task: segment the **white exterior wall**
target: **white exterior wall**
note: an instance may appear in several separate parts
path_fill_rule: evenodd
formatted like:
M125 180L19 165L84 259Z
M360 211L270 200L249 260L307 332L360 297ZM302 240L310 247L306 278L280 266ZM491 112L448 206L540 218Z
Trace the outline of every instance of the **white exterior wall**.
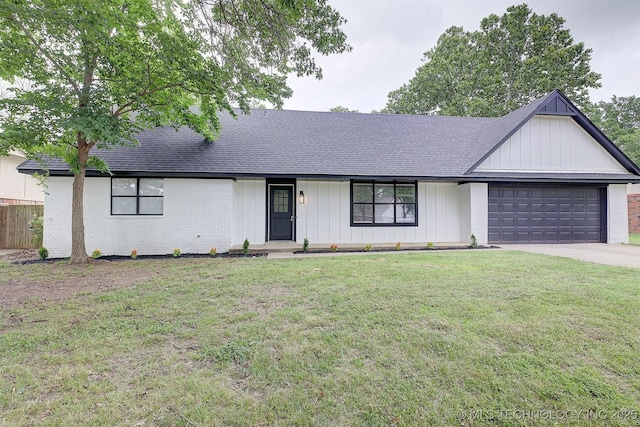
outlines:
M207 253L213 246L220 252L226 252L232 246L233 222L233 182L229 180L181 179L164 179L164 207L162 216L123 215L115 216L110 215L111 197L111 180L107 178L87 178L85 182L84 204L85 208L85 241L88 252L98 249L105 255L129 255L134 248L141 254L171 254L176 247L184 253ZM44 245L49 251L51 257L69 257L71 249L71 216L72 178L62 177L49 177L47 194L45 203Z
M234 224L233 231L233 245L242 244L246 238L252 244L264 244L266 232L266 180L262 179L238 179L233 185L233 204L234 208L233 213Z
M297 204L296 241L301 244L306 236L312 244L366 244L406 242L425 243L460 242L460 191L457 183L436 183L418 182L418 226L394 226L386 227L350 226L350 181L340 181L297 180L296 194L302 190L305 195L305 204Z
M628 225L627 184L610 184L607 189L607 209L608 239L608 243L628 243L629 236Z
M476 238L477 245L486 245L488 242L488 183L468 183L459 185L460 197L460 242L470 242L472 233Z
M555 171L560 172L618 173L627 172L611 155L580 126L568 117L546 116L535 116L505 142L481 164L477 167L475 171L513 171L526 172L530 171L543 172Z
M39 181L30 175L19 173L16 168L27 159L18 152L10 152L8 156L0 157L0 199L30 202L44 202L44 196L43 188L39 185Z

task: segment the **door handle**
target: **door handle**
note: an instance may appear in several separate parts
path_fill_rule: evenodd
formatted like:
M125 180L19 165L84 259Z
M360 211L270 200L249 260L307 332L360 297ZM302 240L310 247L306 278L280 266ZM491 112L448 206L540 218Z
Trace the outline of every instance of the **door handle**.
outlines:
M290 218L290 221L293 222L294 222L294 218L293 214Z

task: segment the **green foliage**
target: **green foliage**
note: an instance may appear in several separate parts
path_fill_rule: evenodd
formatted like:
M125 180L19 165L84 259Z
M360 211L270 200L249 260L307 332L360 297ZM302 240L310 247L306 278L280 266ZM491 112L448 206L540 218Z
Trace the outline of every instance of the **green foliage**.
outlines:
M452 26L440 36L436 46L424 54L424 65L420 66L411 80L398 89L389 93L385 112L391 113L497 117L508 113L556 89L560 89L579 106L588 105L588 89L600 87L599 80L601 76L590 69L591 49L586 49L582 43L575 43L568 29L564 28L564 19L555 14L547 16L535 14L526 4L509 7L501 17L493 14L481 20L480 30L468 32L461 27Z
M250 243L248 239L249 238L246 238L243 243L243 247L242 251L245 256L247 255L249 251Z
M182 254L180 249L179 248L175 248L173 251L173 256L177 258L181 256Z
M102 255L101 251L99 249L95 249L92 253L91 257L94 259L99 259Z
M371 245L373 244L366 244L364 249L366 253L371 251L373 246Z
M304 241L303 242L302 250L304 253L308 252L309 246L309 242L308 238L305 237Z
M12 85L0 94L0 154L19 147L32 156L41 155L63 159L82 183L87 166L108 173L108 165L98 157L90 155L91 149L137 144L136 135L142 129L164 125L186 126L212 140L219 132L218 111L233 113L232 106L236 105L246 112L252 102L265 100L278 108L291 93L285 79L290 73L321 78L322 70L315 62L312 52L325 55L351 50L341 28L345 21L325 0L290 0L278 1L248 0L114 0L97 2L92 0L21 0L0 2L0 78ZM79 185L74 185L73 204L78 209L72 217L72 262L83 262L86 258L82 217L83 196Z
M640 164L640 98L635 96L623 97L618 97L614 95L609 102L601 101L594 105L588 112L590 119L636 164Z
M470 239L470 246L473 250L474 249L478 248L478 245L476 236L473 234L471 234Z
M426 247L430 250L434 250L435 248L434 244L432 243L434 242L428 242Z
M353 110L343 106L338 106L330 108L330 112L349 113L357 113L360 111L358 110Z
M32 246L41 246L43 241L43 226L44 220L43 216L39 216L36 214L34 214L30 222L30 226L32 242Z
M49 257L49 253L47 249L45 247L41 247L38 251L39 259L43 261L45 260Z
M323 55L350 51L341 27L346 21L322 0L296 0L265 3L259 0L233 0L226 2L203 0L154 2L149 0L116 0L105 2L66 0L45 0L37 2L3 2L0 8L0 22L4 30L0 34L0 78L12 82L25 78L31 85L13 85L1 96L0 107L8 113L0 119L1 147L21 147L31 151L41 151L61 158L74 166L74 146L80 136L99 147L135 143L135 133L144 128L167 124L188 126L207 137L215 137L219 124L215 113L236 104L246 110L252 102L263 99L278 107L292 93L285 83L287 74L322 76L322 71L312 58L312 49ZM198 112L189 108L199 104Z

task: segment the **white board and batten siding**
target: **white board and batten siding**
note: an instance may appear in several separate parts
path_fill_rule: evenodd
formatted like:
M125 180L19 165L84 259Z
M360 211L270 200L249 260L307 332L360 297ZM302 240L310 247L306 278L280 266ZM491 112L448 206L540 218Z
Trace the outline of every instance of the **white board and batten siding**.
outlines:
M233 185L233 244L242 244L246 238L251 244L264 244L266 232L266 179L238 179Z
M629 172L621 165L596 141L581 127L569 117L545 116L534 116L530 121L526 123L474 170L478 171L561 172L567 173L576 172L603 173L624 173Z
M418 183L418 226L350 226L350 184L349 180L341 181L298 180L296 191L304 191L306 203L297 205L297 227L296 240L301 244L305 237L313 244L365 244L405 242L409 243L440 242L460 242L460 191L457 183Z

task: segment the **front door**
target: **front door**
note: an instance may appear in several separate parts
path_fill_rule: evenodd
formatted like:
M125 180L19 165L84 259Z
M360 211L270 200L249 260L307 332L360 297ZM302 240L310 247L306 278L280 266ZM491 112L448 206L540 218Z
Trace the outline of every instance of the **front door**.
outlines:
M293 201L293 186L287 185L270 185L270 199L269 240L293 240L293 226L294 222Z

